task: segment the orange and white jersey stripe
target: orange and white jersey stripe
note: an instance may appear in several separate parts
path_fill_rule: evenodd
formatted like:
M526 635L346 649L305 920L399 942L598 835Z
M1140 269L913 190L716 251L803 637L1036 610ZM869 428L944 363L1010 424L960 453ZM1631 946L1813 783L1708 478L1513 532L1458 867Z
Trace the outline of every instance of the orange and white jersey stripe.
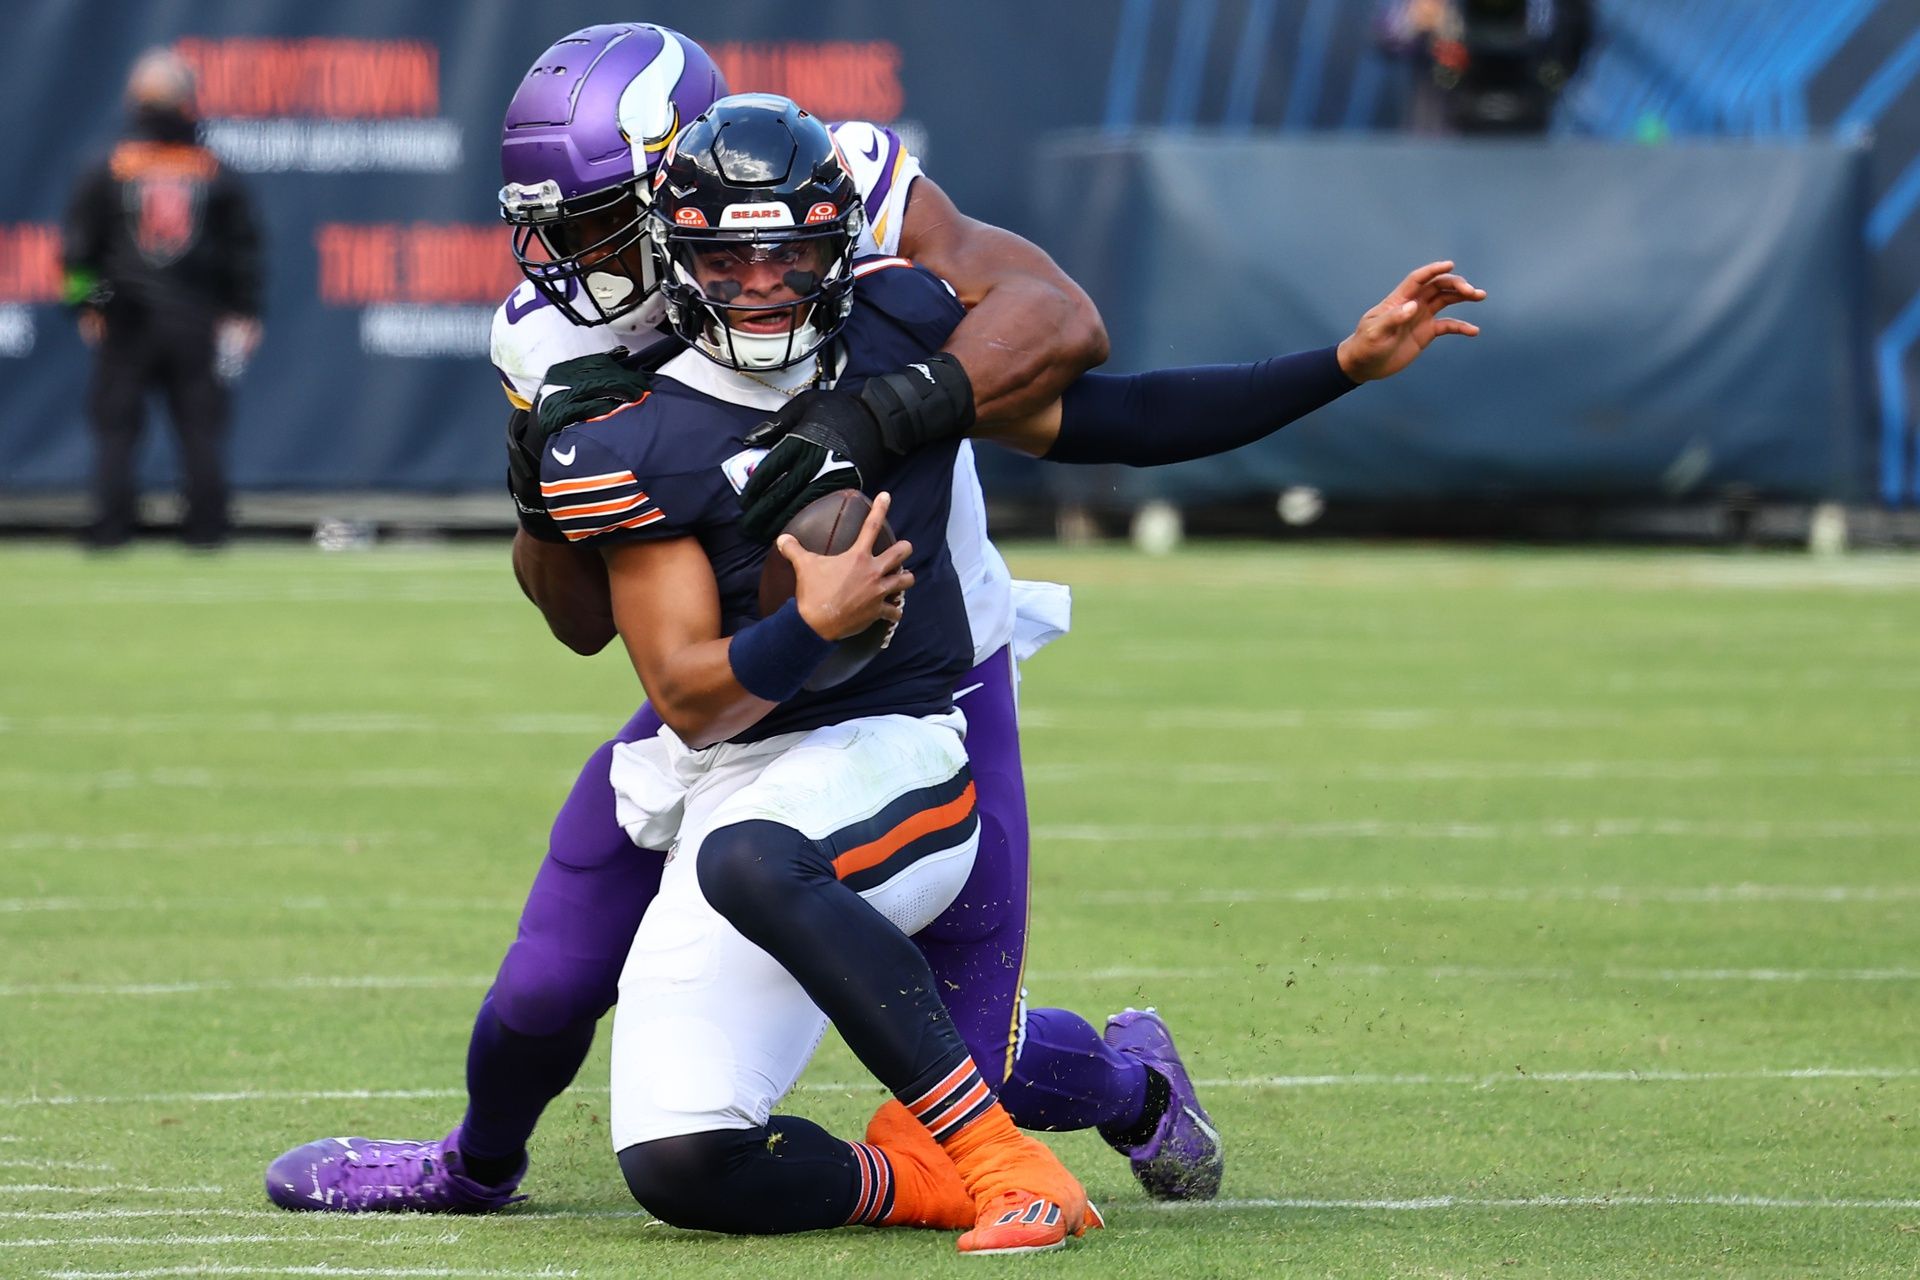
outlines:
M570 541L577 541L615 530L638 528L665 519L665 514L642 488L631 469L542 481L541 491L551 517ZM555 450L557 458L571 456L571 450Z
M895 256L886 258L870 259L856 263L853 268L853 276L859 278L880 270L898 267L909 267L913 265L909 259L903 257Z

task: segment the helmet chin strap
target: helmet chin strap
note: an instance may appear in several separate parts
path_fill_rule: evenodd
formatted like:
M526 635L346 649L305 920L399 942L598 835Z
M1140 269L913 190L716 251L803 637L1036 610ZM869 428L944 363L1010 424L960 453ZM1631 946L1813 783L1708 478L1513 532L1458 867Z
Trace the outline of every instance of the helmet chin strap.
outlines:
M822 337L810 318L790 331L776 334L756 334L725 326L725 337L716 339L701 338L702 344L723 363L736 363L742 368L762 371L787 367L801 362L820 345Z

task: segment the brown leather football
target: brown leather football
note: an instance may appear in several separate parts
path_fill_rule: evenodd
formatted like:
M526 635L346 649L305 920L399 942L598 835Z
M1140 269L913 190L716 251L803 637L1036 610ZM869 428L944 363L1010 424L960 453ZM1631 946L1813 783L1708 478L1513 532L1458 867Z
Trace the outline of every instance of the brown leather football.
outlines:
M806 505L782 530L795 538L804 549L822 555L840 554L852 546L872 507L871 501L859 490L850 488L833 492ZM863 668L882 650L890 626L883 619L860 633L842 640L803 685L807 691L820 691L842 683ZM792 565L777 549L769 548L758 591L761 617L769 616L795 594L795 578ZM896 541L890 527L883 526L875 540L873 549L876 554Z

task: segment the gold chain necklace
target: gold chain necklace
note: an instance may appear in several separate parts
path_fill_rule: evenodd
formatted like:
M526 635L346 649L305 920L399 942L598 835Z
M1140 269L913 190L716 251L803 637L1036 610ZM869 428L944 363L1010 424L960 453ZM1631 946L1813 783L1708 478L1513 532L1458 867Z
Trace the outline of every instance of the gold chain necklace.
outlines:
M740 368L735 371L762 386L779 393L790 399L805 391L813 388L820 383L824 370L820 359L816 354L813 373L800 385L790 390L760 377L747 369Z

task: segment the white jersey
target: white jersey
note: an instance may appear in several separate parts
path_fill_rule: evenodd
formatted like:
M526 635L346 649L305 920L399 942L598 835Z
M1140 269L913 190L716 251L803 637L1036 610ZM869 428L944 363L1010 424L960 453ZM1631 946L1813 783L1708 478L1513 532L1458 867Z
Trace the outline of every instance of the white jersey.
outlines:
M582 326L572 323L529 282L522 282L497 309L492 321L491 358L509 401L518 409L528 409L547 369L558 362L623 346L637 351L656 341L664 313L658 293L634 312L604 325ZM1013 640L1016 626L1014 592L1006 563L987 537L984 501L970 444L963 442L954 467L954 488L947 534L950 553L964 593L976 665ZM898 255L910 185L923 173L920 165L892 130L864 122L845 122L831 128L833 140L861 195L868 218L854 257ZM768 403L740 391L738 379L711 377L699 366L708 365L715 376L725 371L691 351L670 361L661 372L725 399L777 410L786 397L770 391ZM1053 587L1054 595L1041 594L1048 608L1049 627L1026 620L1025 633L1046 632L1046 640L1064 630L1065 587ZM1024 584L1023 599L1031 598L1042 584ZM1021 658L1039 645L1028 642Z

